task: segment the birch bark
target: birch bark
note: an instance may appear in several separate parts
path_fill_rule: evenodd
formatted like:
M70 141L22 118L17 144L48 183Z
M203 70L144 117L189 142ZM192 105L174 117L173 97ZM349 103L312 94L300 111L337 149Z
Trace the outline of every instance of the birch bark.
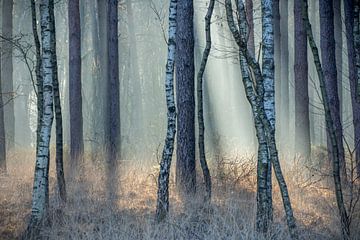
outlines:
M165 87L167 110L167 132L160 165L160 170L158 180L157 202L156 213L156 217L157 221L162 221L166 216L169 210L169 183L170 169L171 163L174 147L175 136L176 132L176 112L174 88L174 67L175 63L176 41L176 32L177 24L176 20L177 16L177 0L171 0L169 8L169 18L168 41L168 52L166 68Z

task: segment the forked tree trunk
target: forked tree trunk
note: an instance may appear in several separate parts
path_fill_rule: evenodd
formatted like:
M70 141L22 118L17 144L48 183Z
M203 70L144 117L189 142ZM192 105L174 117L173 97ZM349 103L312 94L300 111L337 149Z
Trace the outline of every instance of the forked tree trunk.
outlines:
M177 24L176 20L177 14L177 0L171 0L169 8L169 18L168 41L168 52L166 68L165 90L166 94L167 114L167 133L161 159L159 176L158 179L157 204L156 209L156 217L157 221L162 221L166 216L168 212L169 208L169 183L170 169L171 163L174 147L175 136L176 132L176 112L174 88L174 68L175 62L176 42L176 32Z
M206 16L205 17L205 25L206 45L204 50L200 67L197 77L197 94L198 114L199 136L198 135L199 155L200 163L203 173L205 185L206 192L207 194L205 199L206 203L211 201L211 177L206 158L205 147L205 140L204 142L205 134L205 129L203 109L203 77L210 52L212 43L211 38L211 20L214 8L215 0L210 0Z
M298 239L298 234L296 228L296 224L291 205L290 197L289 196L286 183L282 174L277 151L274 132L271 123L266 114L263 99L265 91L263 78L259 64L251 55L244 40L245 36L240 34L234 22L232 6L231 0L226 0L225 3L228 26L246 62L251 69L256 80L250 81L243 79L247 96L254 112L257 114L253 117L260 122L255 122L255 124L260 123L264 126L264 133L267 142L271 160L273 164L274 170L279 186L282 198L290 234L293 239ZM261 129L259 124L256 128ZM246 70L243 64L242 69ZM265 160L263 164L268 164ZM243 28L241 33L244 33ZM239 3L243 3L240 0ZM256 105L252 104L256 103Z
M328 81L325 77L322 66L320 60L318 49L315 42L312 31L308 16L308 9L307 0L303 0L302 12L309 42L310 47L314 58L314 64L315 64L319 80L321 93L325 112L326 127L330 138L333 170L333 174L335 189L336 200L341 220L341 226L343 239L350 239L350 224L344 201L343 197L341 180L340 173L340 163L341 155L339 151L339 146L338 139L336 135L336 130L332 116L330 108L331 103L330 103L326 86L326 82Z

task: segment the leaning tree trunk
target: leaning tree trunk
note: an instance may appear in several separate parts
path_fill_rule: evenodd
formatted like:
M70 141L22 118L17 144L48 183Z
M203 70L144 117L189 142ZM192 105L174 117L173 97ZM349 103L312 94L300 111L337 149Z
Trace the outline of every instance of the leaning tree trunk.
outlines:
M203 77L208 58L211 48L212 43L211 38L211 20L215 4L215 0L210 0L206 16L205 17L205 23L206 45L203 54L201 63L199 71L197 77L197 93L198 115L199 134L198 138L199 152L199 156L201 167L203 171L206 192L207 194L205 200L206 202L210 202L211 198L211 177L206 158L205 149L204 137L205 132L205 128L203 110Z
M354 5L353 26L354 44L355 48L356 64L357 82L356 90L357 92L357 101L360 102L360 2L359 0L355 0L353 1Z
M51 43L53 63L53 73L54 79L53 83L54 101L55 112L56 128L56 159L55 157L56 165L56 171L58 187L60 197L63 202L66 202L66 190L64 173L63 158L63 130L62 115L60 94L58 76L57 58L56 51L56 32L55 23L54 8L53 5L50 9L50 17L51 31L53 32L53 36L51 39Z
M301 10L301 1L294 1L294 24L295 28L294 45L295 56L294 54L295 97L295 146L296 152L301 154L305 159L309 159L311 153L310 134L309 104L308 83L308 71L307 48L307 39L305 27L303 21Z
M30 222L28 230L28 233L33 236L33 234L38 235L39 225L44 218L49 204L49 184L48 180L49 174L50 144L51 131L54 114L53 109L53 84L55 76L53 57L54 53L53 50L52 41L54 41L55 35L51 22L53 19L51 16L53 5L53 0L42 0L40 4L40 17L42 41L42 61L43 83L43 107L42 116L40 124L39 138L37 148L35 171L32 200L32 209Z
M169 8L169 18L168 41L168 54L166 68L165 90L166 92L167 116L167 133L161 159L159 176L158 179L157 204L156 211L156 217L157 221L162 221L166 216L168 212L169 208L169 179L171 162L174 148L174 144L176 131L176 108L175 104L174 81L174 68L175 62L176 42L176 32L177 24L176 20L177 14L177 0L171 0Z
M14 148L15 144L15 126L14 103L14 97L15 95L13 83L13 46L11 41L3 41L2 45L1 72L1 79L2 83L3 99L6 104L3 108L4 114L5 128L7 141L7 148L10 149ZM9 40L13 38L12 30L13 32L13 0L4 0L2 4L2 35Z
M275 137L275 79L274 72L275 68L274 63L274 35L273 12L274 5L272 0L262 0L261 4L262 6L262 42L263 46L262 51L262 73L264 84L264 97L263 101L265 112L270 123L272 130L270 134L273 134ZM266 188L268 201L267 216L271 222L273 218L272 195L272 176L271 161L268 161L266 183Z
M265 90L264 86L264 82L259 63L251 55L249 51L246 47L245 36L240 34L234 22L233 15L232 5L231 0L226 0L225 3L227 19L228 24L231 32L236 42L239 47L241 52L245 58L246 62L250 67L254 74L252 74L255 78L255 83L254 81L247 83L252 86L245 86L246 91L251 88L256 90L256 95L250 97L256 97L256 107L258 114L259 114L257 118L263 126L265 131L266 140L268 144L268 149L270 154L270 158L273 164L275 175L277 179L279 186L282 198L290 234L293 239L298 239L298 234L296 228L296 224L291 205L290 197L289 196L286 183L284 178L282 172L279 161L278 154L276 146L274 130L273 126L269 118L267 117L264 106L263 101ZM264 161L264 164L267 164L267 161Z
M329 134L331 145L334 185L335 183L335 192L337 204L341 220L341 227L342 231L343 239L350 239L350 224L343 197L341 180L340 173L340 165L341 155L339 151L339 146L338 139L336 135L335 125L332 116L330 108L331 103L329 100L328 93L326 88L326 84L328 81L325 76L324 71L321 64L317 46L312 33L311 25L309 21L308 14L308 9L307 0L303 0L303 6L302 11L305 24L310 47L314 58L314 61L318 75L320 87L325 113L326 127Z
M357 176L360 177L360 102L357 101L356 89L357 77L356 57L355 55L354 36L353 32L354 26L354 21L353 23L354 16L353 11L354 5L352 0L345 0L344 3L345 22L347 46L348 62L349 80L350 84L351 100L353 117L354 133L354 142L355 156Z
M194 36L193 29L194 25L193 18L193 0L189 0L185 1L179 1L177 5L177 23L176 46L176 83L177 119L177 128L178 132L177 137L177 143L176 176L176 180L179 191L185 197L191 197L195 194L196 190L195 151L195 114L194 77L195 73L194 60Z
M81 39L80 16L79 0L74 0L68 2L68 12L69 34L69 98L70 120L70 155L73 168L74 166L79 166L79 162L80 158L83 154L84 149L83 134L82 100L81 73Z
M2 93L2 84L0 80L0 174L3 170L3 172L6 172L6 139L4 121L4 109ZM1 65L0 67L0 76L1 74ZM1 57L1 51L0 53L0 59Z
M335 52L334 24L333 0L319 0L320 18L320 40L321 54L322 66L324 73L324 77L326 81L325 85L327 93L330 108L331 116L334 124L334 128L337 140L339 155L339 162L345 178L346 180L346 169L344 149L342 140L343 136L342 126L341 122L340 113L340 106L338 94L337 71ZM332 162L331 155L332 157L331 148L332 150L329 130L329 128L327 132L327 137L329 156Z

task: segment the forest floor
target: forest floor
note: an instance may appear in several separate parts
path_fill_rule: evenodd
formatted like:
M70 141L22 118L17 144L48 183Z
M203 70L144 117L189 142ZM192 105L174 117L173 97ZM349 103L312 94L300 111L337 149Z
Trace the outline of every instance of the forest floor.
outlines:
M204 207L201 195L205 192L200 185L197 199L190 200L190 204L183 204L175 189L173 174L170 183L170 215L161 225L154 222L156 202L158 163L145 164L125 162L121 164L117 180L114 184L118 191L116 201L110 204L107 198L105 168L98 164L85 164L82 177L67 181L68 201L67 206L61 206L56 196L56 181L53 161L50 170L50 224L43 228L42 235L48 239L196 239L262 239L253 231L256 209L256 163L254 158L224 157L211 164L213 183L213 199L210 207ZM296 159L290 164L283 165L293 207L301 239L340 239L340 224L334 196L331 186L331 179L318 172L309 172L306 166ZM8 173L0 176L0 239L18 239L26 228L31 210L31 198L34 163L34 152L23 152L10 155L8 162ZM275 177L274 180L274 219L268 239L289 239L281 199ZM360 220L358 208L354 214L352 223L353 239L360 239ZM202 182L201 174L199 170L198 184Z

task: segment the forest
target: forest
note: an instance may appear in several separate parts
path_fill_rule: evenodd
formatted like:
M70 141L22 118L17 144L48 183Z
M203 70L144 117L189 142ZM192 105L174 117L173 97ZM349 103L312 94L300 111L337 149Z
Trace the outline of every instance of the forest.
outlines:
M74 0L0 0L0 239L182 239L186 240L269 239L329 239L360 240L360 0Z

